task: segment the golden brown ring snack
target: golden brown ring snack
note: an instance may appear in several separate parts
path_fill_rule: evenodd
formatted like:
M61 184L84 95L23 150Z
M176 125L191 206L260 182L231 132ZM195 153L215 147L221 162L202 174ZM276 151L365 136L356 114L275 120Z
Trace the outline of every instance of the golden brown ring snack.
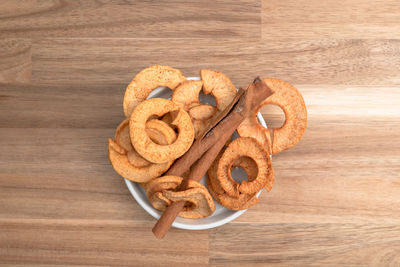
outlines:
M200 104L199 99L199 94L201 90L203 85L203 81L199 80L186 80L177 87L173 92L171 96L171 100L186 111L188 111L193 105L197 105Z
M138 154L130 143L129 126L129 120L125 119L118 127L115 136L115 141L109 139L109 159L115 170L119 174L123 177L132 181L143 183L147 182L153 178L158 177L168 169L173 162L172 160L166 163L158 164L149 162ZM176 135L174 131L157 122L148 121L147 124L150 128L146 129L150 137L156 142L163 144L167 144L174 141L176 139ZM157 133L154 135L151 133L153 132Z
M236 95L237 91L235 87L229 78L224 74L220 72L214 71L215 70L202 69L200 72L201 79L203 80L203 92L206 94L211 94L215 98L216 102L216 106L219 112L223 111L232 101Z
M161 163L171 161L183 155L190 147L194 139L194 129L189 115L183 109L179 108L176 104L169 100L160 98L152 98L141 103L137 106L132 114L129 122L131 143L137 152L148 161L155 163ZM146 123L152 115L156 115L160 117L165 114L174 111L178 111L178 113L171 124L176 126L179 132L176 140L171 144L165 146L157 144L151 140L146 132Z
M265 149L253 138L247 137L241 137L232 141L228 146L222 155L218 163L217 176L221 186L228 195L232 197L239 198L240 193L251 194L256 193L269 183L270 183L273 178L272 163L269 155ZM242 181L240 184L233 179L231 175L231 169L235 161L241 157L250 157L256 164L258 169L257 176L253 181Z
M158 144L163 145L167 145L173 143L176 139L176 133L169 127L167 123L156 119L153 119L146 122L146 132L152 141ZM152 164L151 163L138 154L132 146L130 142L129 129L128 125L130 120L126 119L121 125L125 125L124 130L126 130L121 132L123 136L121 138L117 133L115 139L119 140L125 144L129 144L129 148L127 152L128 161L135 167L144 167Z
M179 70L173 68L168 66L155 65L150 67L146 68L139 72L129 84L126 89L123 102L123 106L124 112L126 117L129 118L134 109L137 105L145 100L153 90L160 86L165 86L173 90L181 83L186 80L186 79Z
M189 183L188 189L181 191L173 191L182 182L183 178L176 176L164 176L150 181L146 186L146 194L153 207L162 211L173 202L182 201L186 201L187 203L184 208L178 215L185 218L201 218L209 216L215 211L215 206L211 196L205 187L196 181L190 180Z
M257 193L251 194L240 194L238 198L231 197L226 193L220 185L217 176L217 172L218 164L219 160L222 155L223 151L222 150L208 171L207 184L210 193L217 202L226 208L233 210L241 210L246 209L252 206L258 202ZM233 167L240 167L244 169L247 174L249 181L253 181L257 176L257 166L254 161L250 158L246 157L240 157L234 162Z
M254 137L261 144L273 154L275 154L292 147L298 143L302 137L305 131L307 123L307 110L302 96L298 90L292 85L286 82L276 79L271 78L269 79L263 79L266 83L274 92L271 96L264 100L254 111L251 116L245 119L240 125L237 130L240 136L245 137ZM286 119L282 127L275 129L267 129L260 125L257 120L256 115L262 106L268 105L271 104L279 106L284 112Z

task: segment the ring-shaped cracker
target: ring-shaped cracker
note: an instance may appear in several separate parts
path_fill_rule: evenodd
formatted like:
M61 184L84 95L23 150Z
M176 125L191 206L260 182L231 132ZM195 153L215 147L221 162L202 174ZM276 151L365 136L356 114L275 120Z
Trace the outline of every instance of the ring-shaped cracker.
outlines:
M129 118L135 107L140 103L144 101L153 90L160 86L165 86L173 90L181 83L187 79L182 75L181 71L168 66L159 65L155 65L150 67L146 68L139 72L129 84L126 89L123 101L123 106L124 112L126 117Z
M273 177L272 163L270 156L267 152L254 138L246 137L240 137L231 142L223 153L218 163L217 176L221 186L228 195L235 198L239 197L240 193L251 194L257 193L262 188L272 181ZM250 157L256 164L258 169L257 176L253 181L243 181L239 183L234 180L231 175L231 170L234 163L237 160L242 157Z
M307 112L303 97L297 89L292 85L286 82L276 79L271 78L269 79L263 79L272 90L274 92L271 96L267 98L253 111L251 115L244 120L237 129L238 133L241 137L253 137L271 153L275 154L295 146L301 139L306 129L307 123ZM278 105L283 111L285 115L285 122L280 128L274 129L266 129L258 123L256 115L261 108L262 107L269 104Z
M129 125L131 142L136 151L147 160L154 163L161 163L176 159L184 154L190 147L194 138L194 129L190 117L187 112L177 106L176 104L169 100L160 98L152 98L140 103L135 109L131 116ZM177 139L172 144L163 146L152 141L146 132L146 123L149 118L154 115L160 117L165 114L174 111L178 111L177 115L171 123L177 127L178 131Z

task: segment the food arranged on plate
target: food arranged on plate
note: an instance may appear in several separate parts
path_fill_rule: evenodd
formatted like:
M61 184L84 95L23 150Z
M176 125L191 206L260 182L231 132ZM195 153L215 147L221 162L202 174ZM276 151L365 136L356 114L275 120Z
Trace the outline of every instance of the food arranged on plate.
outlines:
M276 79L257 78L244 89L237 90L229 78L223 73L206 69L200 70L201 80L187 80L180 71L168 66L155 65L145 69L138 73L126 88L123 104L124 112L127 118L117 127L114 138L108 141L109 159L116 172L123 177L144 187L148 199L154 208L164 212L152 232L161 239L177 216L194 219L211 216L215 210L214 200L226 208L232 210L244 210L254 205L259 201L257 195L264 187L268 192L272 189L274 178L271 155L293 147L299 142L306 128L307 114L304 101L298 90L289 83ZM282 127L275 129L265 128L259 124L256 116L260 108L269 104L278 105L284 112L286 119ZM172 90L171 99L157 98L147 99L151 92L160 86L167 87ZM232 178L231 172L234 167L242 168L248 177L239 183ZM200 102L199 97L200 92L214 96L216 106ZM202 185L199 181L207 173L207 186ZM239 137L231 139L236 129Z

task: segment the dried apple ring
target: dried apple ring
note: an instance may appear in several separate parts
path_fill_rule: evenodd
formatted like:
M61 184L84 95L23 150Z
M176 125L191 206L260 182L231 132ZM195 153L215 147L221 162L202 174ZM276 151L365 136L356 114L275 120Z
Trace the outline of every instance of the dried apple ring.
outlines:
M164 176L153 180L146 185L146 194L153 207L159 210L165 210L172 202L183 201L187 202L183 210L178 215L185 218L201 218L209 216L215 211L215 206L211 196L206 188L201 184L192 180L189 181L188 189L181 191L173 191L182 182L183 178L176 176Z
M221 186L228 195L232 197L239 198L240 193L251 194L257 193L262 188L267 185L270 180L273 179L272 163L269 155L265 149L253 138L247 137L241 137L232 141L228 146L222 155L218 163L217 176ZM231 169L235 161L241 157L248 157L254 160L258 168L257 177L251 181L242 181L240 184L231 177Z
M307 110L302 96L298 90L292 85L286 82L276 79L271 78L269 79L263 79L266 83L274 92L271 96L265 99L254 111L254 112L241 123L237 130L240 136L245 137L253 137L273 154L275 154L295 146L301 139L305 131L307 124ZM280 128L274 129L267 129L263 127L258 123L256 115L262 106L268 105L271 104L279 106L284 112L285 116L285 122Z
M123 177L132 181L144 183L154 178L159 176L167 170L174 161L170 161L166 163L158 164L149 162L138 154L130 143L129 126L129 120L125 119L118 127L115 136L115 141L109 139L109 159L117 173ZM149 135L150 138L156 142L162 144L168 144L172 142L176 139L176 134L171 128L167 128L163 125L157 122L152 122L150 121L145 124L151 128L147 128L146 131Z
M203 81L199 80L186 80L176 88L173 92L171 96L171 100L186 111L188 111L190 107L194 104L199 104L199 93L201 90L203 85Z
M193 107L189 109L189 112L188 112L192 119L205 121L211 118L216 112L216 108L213 106L204 104L200 104L198 105Z
M246 209L252 206L258 202L257 193L251 194L240 194L238 198L231 197L226 193L220 185L217 178L217 174L218 162L223 153L221 153L214 162L208 171L207 183L208 187L210 193L216 201L226 208L233 210L241 210ZM244 169L247 174L249 181L253 181L257 176L258 171L256 163L251 158L245 157L240 157L234 162L233 167L240 167Z
M173 160L183 155L190 147L194 138L194 129L190 117L187 112L180 108L173 102L169 100L160 98L153 98L140 103L135 109L131 116L129 125L130 129L130 136L132 144L136 151L143 157L149 161L155 163L161 163ZM173 111L178 111L178 113L171 124L176 126L178 130L178 135L176 140L171 144L163 146L152 141L146 132L146 121L153 115L160 117L165 114Z
M146 68L139 72L129 84L126 89L123 102L123 105L125 116L129 118L134 109L137 105L145 100L153 90L160 86L165 86L173 90L181 83L187 79L182 75L181 71L168 66L155 65L150 67Z
M194 109L194 115L198 114L203 117L206 116L210 118L215 114L216 110L212 105L204 104L199 103L199 94L202 88L203 84L203 80L187 80L175 89L171 96L171 100L186 111L190 113L190 110Z
M152 163L141 157L134 149L132 150L126 152L128 153L126 153L129 163L138 168L146 167L150 165Z
M216 106L219 112L223 111L230 104L234 98L237 92L236 88L228 77L224 74L220 72L214 71L215 70L202 69L200 72L201 79L203 80L203 92L206 94L211 94L215 98L216 102Z
M166 190L172 190L178 187L182 181L181 177L175 176L163 176L152 180L146 184L146 195L148 199L154 208L160 210L165 210L165 208L171 204L171 201L163 196L162 192Z
M144 167L150 165L151 163L142 157L134 150L130 140L129 131L129 121L130 120L126 119L119 125L116 131L115 138L116 143L118 144L127 151L128 160L133 166L138 167ZM158 144L165 145L173 143L176 139L176 133L169 127L167 123L159 120L154 119L146 122L146 131L150 138L152 140Z
M240 194L238 198L233 198L226 194L218 194L215 192L213 187L209 185L210 181L208 180L207 180L209 192L216 201L224 207L231 210L242 210L247 209L252 206L258 203L260 201L259 200L255 193L251 195L247 194Z
M151 164L139 167L132 165L128 158L127 151L122 148L115 142L111 139L109 139L109 147L108 145L109 153L109 159L114 169L118 174L127 179L132 181L141 183L145 183L154 178L159 176L167 170L171 165L173 161L168 162L159 164Z
M153 119L146 122L146 132L150 138L151 140L160 145L165 145L172 144L176 139L176 134L174 130L165 122L157 119Z

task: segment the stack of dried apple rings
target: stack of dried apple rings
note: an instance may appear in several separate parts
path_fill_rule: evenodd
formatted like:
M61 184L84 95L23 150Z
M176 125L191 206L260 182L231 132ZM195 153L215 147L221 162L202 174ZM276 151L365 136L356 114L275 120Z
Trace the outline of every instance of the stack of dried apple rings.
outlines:
M257 194L263 188L270 192L274 181L274 174L270 156L292 147L300 141L306 127L307 114L303 98L296 88L285 82L275 79L263 79L275 94L264 100L238 128L239 138L232 141L223 149L208 171L207 188L194 181L190 181L188 189L183 191L175 191L184 178L175 176L162 176L177 158L183 155L191 146L195 138L199 136L210 121L227 107L235 97L237 90L228 77L220 72L204 69L200 71L201 80L187 80L180 71L168 66L155 65L140 71L126 88L123 104L124 112L127 118L117 128L114 139L109 139L109 159L116 172L125 178L143 185L146 190L146 194L153 207L161 211L176 201L186 201L185 209L178 215L187 218L203 218L211 215L215 209L212 197L223 206L232 210L247 209L258 202ZM270 104L278 105L285 112L286 120L282 128L271 130L259 125L256 116L261 107ZM171 100L157 98L147 99L151 92L159 86L169 87L172 91ZM248 179L238 183L231 177L231 171L235 166L245 170ZM214 106L200 102L199 97L200 92L212 95L215 99L216 105Z

